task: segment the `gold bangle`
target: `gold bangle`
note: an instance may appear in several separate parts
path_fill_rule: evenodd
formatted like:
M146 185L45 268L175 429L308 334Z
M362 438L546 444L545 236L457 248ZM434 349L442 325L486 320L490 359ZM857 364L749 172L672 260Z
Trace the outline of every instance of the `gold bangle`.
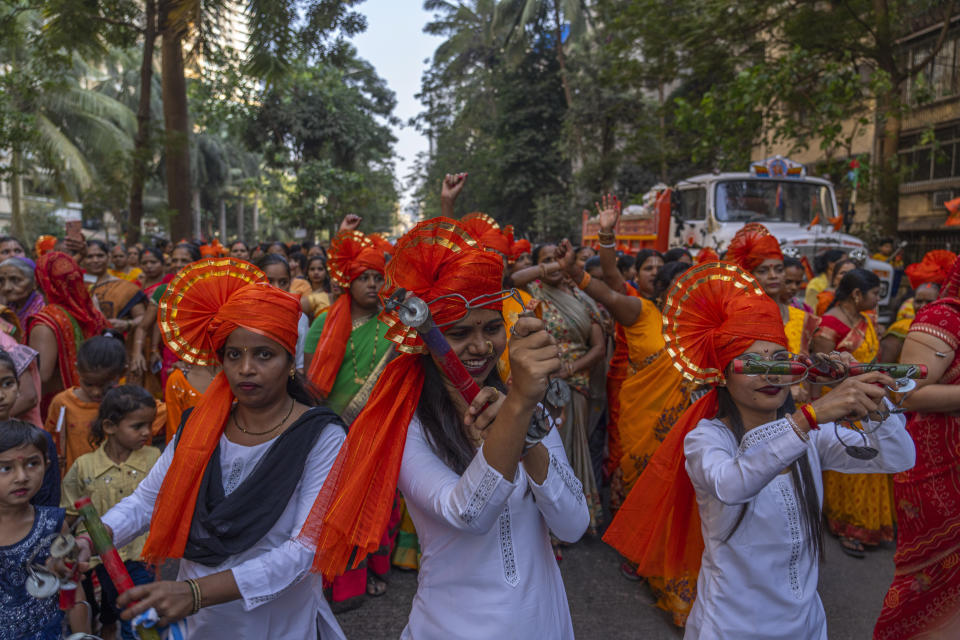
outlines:
M585 290L589 284L591 280L591 276L588 272L584 271L581 279L577 285L580 290Z
M598 231L598 235L597 235L599 243L604 244L614 244L616 240L615 232Z
M190 588L193 601L193 607L190 615L196 614L202 606L202 597L198 583L193 579L187 579L186 582Z

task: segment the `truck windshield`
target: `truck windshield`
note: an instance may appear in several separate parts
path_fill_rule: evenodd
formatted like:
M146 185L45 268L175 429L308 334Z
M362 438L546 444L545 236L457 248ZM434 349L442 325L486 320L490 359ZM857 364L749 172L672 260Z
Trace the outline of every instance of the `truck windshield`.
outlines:
M719 221L740 222L790 222L809 224L819 215L819 224L826 224L835 214L829 188L824 185L794 181L783 181L766 179L720 181L716 188L716 216Z

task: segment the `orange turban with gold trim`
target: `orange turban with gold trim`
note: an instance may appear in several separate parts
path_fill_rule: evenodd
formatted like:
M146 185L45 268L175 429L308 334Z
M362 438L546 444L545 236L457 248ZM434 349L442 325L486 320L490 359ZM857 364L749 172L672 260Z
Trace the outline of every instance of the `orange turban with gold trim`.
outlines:
M736 264L748 272L753 272L764 261L770 259L783 260L783 255L778 240L760 223L749 223L738 231L730 243L725 254L725 260Z
M914 290L924 284L932 283L941 286L946 280L957 258L956 254L947 250L933 250L925 254L921 262L912 264L906 267L905 272Z
M674 363L688 380L713 385L723 382L726 366L757 341L769 341L787 348L787 341L778 305L765 294L757 281L737 266L725 262L697 266L682 274L668 294L663 315L665 345ZM604 535L604 540L637 565L639 574L651 578L696 582L703 548L696 494L685 468L683 443L686 436L702 419L713 418L719 409L715 387L684 412L656 451Z
M364 408L352 424L346 440L298 537L315 548L313 569L330 579L355 566L379 547L392 508L408 428L420 399L424 378L421 353L426 350L415 331L401 324L395 312L383 312L380 318L391 327L387 334L403 353L386 366ZM386 283L381 292L383 299L402 287L427 302L438 325L457 321L469 312L464 302L484 295L491 301L482 307L499 310L501 306L502 259L481 249L477 241L455 220L436 218L418 224L397 242L394 256L386 270Z
M208 258L189 265L172 280L160 302L158 315L162 336L168 347L184 361L204 366L218 362L220 351L231 333L240 327L276 341L293 357L296 349L297 325L301 311L299 299L269 284L264 274L250 263L226 258ZM152 516L149 535L143 550L143 557L152 562L181 557L188 539L197 498L203 474L224 429L234 397L224 373L219 372L190 415L181 433L172 462L161 487ZM250 312L259 309L269 309L268 313Z
M508 258L510 251L508 238L501 230L498 223L486 213L474 212L464 216L460 221L461 226L477 241L484 250L497 252L501 257Z
M308 379L324 394L330 393L342 364L352 329L351 312L351 295L346 291L328 309L322 332L314 353L308 373ZM330 277L346 290L353 281L367 271L372 270L382 274L386 264L384 251L359 230L339 232L332 241L328 253L327 265Z

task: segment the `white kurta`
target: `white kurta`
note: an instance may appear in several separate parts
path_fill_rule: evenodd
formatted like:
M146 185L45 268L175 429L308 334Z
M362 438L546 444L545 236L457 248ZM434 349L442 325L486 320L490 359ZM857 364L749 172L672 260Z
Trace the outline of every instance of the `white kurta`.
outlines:
M915 460L914 443L904 428L905 420L901 415L892 415L873 433L873 446L881 453L869 462L850 457L836 437L832 423L810 433L810 443L803 442L784 419L755 428L747 433L738 447L730 430L720 420L703 420L685 438L686 469L697 495L705 546L697 586L697 597L686 624L685 639L790 640L827 640L826 619L817 590L819 569L811 547L801 500L789 473L780 473L803 454L808 458L820 503L823 496L821 470L830 470L851 473L896 473L911 468ZM730 540L724 541L736 521L743 504L749 504L744 518ZM858 436L849 431L840 434L848 444L862 444Z
M180 559L178 579L198 578L230 569L242 595L241 600L203 608L185 621L187 637L206 640L301 640L308 638L337 639L345 638L323 594L320 575L309 572L314 552L295 539L312 506L345 438L345 431L337 425L328 425L320 435L306 460L302 476L286 508L269 532L251 548L215 568ZM171 443L133 494L114 506L102 519L114 531L114 543L119 548L148 529L157 495L172 460L174 449ZM224 492L228 495L252 472L273 441L253 446L242 446L231 442L224 434L219 441Z
M481 448L461 477L444 464L431 448L416 416L409 426L398 482L418 535L422 553L417 590L403 638L421 640L457 638L463 640L528 638L573 639L572 623L560 571L552 551L549 532L568 543L580 539L590 521L582 487L570 467L556 428L543 441L550 453L549 473L542 486L532 482L521 464L512 483L487 464Z

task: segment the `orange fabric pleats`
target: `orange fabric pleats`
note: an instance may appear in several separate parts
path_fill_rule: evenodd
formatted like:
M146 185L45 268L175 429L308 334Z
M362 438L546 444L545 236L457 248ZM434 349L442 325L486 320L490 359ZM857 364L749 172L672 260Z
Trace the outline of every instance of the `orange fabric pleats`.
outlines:
M175 455L158 495L151 522L150 531L142 553L144 559L152 563L160 563L169 558L178 558L182 556L189 534L203 473L218 442L230 412L233 396L225 376L221 371L211 383L200 402L193 410L176 446Z
M351 296L345 293L339 296L335 303L327 311L327 317L308 372L308 378L320 392L326 395L330 393L341 366L352 330L351 307Z
M315 548L313 571L321 572L328 581L356 566L370 553L378 549L390 515L405 444L407 429L416 409L423 386L424 374L419 355L403 354L387 365L363 411L350 431L298 537Z

